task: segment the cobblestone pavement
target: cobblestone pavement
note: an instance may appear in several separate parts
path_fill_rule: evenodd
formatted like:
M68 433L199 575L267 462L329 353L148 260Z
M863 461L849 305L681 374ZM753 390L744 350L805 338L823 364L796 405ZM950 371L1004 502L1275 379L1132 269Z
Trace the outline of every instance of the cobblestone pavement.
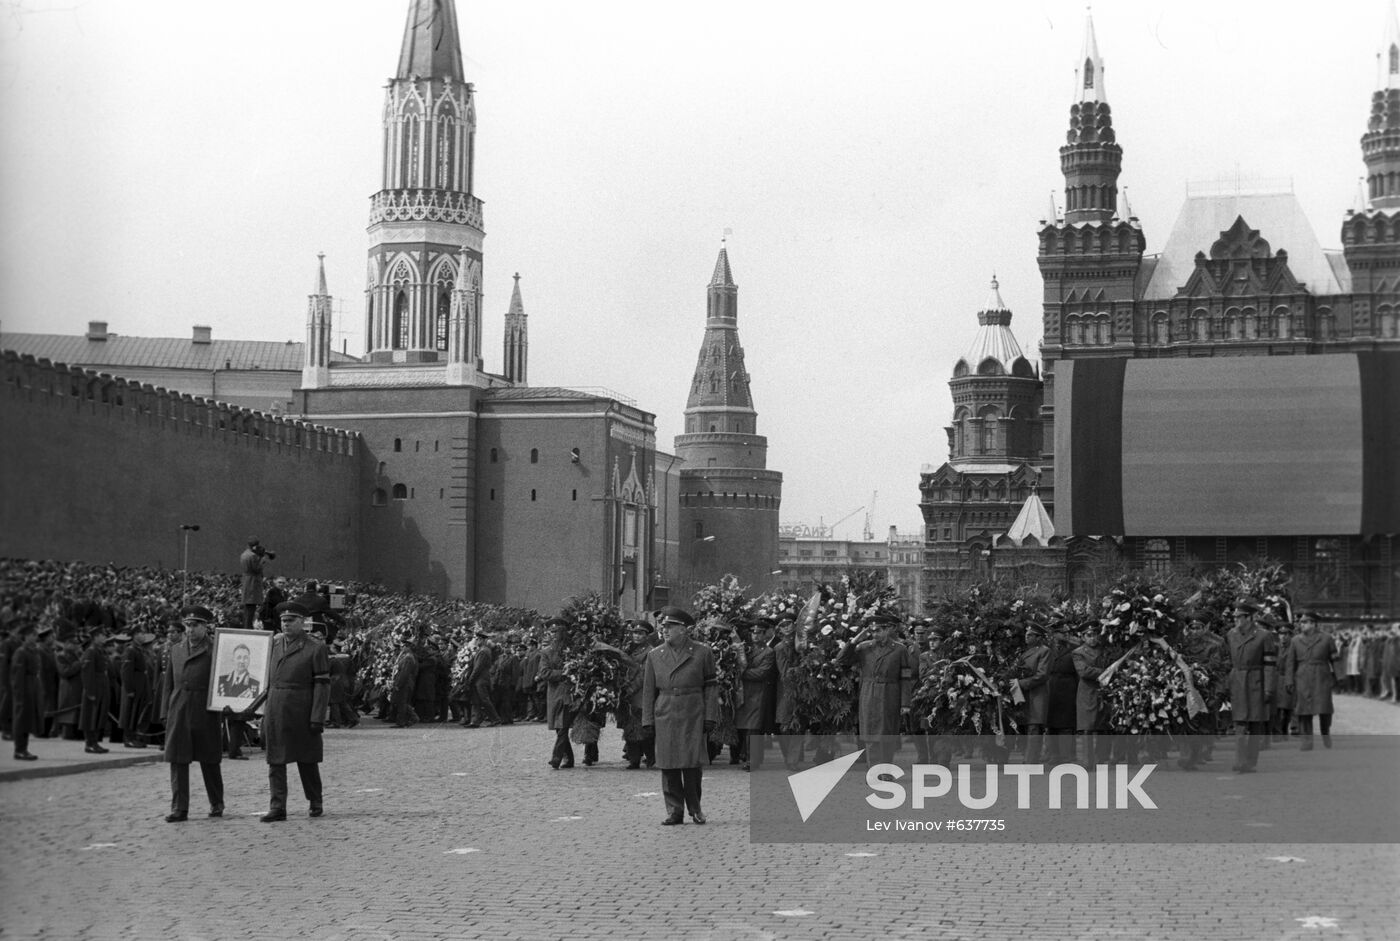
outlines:
M260 761L224 762L228 815L219 821L201 816L203 791L195 770L191 821L169 826L167 766L142 765L46 779L1 782L0 934L7 938L289 938L308 939L673 937L710 939L837 938L1002 939L1394 939L1400 919L1400 847L1393 845L757 845L748 843L746 774L724 764L707 769L704 781L709 826L661 827L660 773L624 770L616 729L604 731L602 765L558 772L546 767L551 735L536 724L478 731L438 725L398 731L372 723L326 734L326 817L308 820L293 771L289 821L263 825L255 817L266 808L266 766ZM1400 732L1400 707L1347 696L1339 701L1338 731Z

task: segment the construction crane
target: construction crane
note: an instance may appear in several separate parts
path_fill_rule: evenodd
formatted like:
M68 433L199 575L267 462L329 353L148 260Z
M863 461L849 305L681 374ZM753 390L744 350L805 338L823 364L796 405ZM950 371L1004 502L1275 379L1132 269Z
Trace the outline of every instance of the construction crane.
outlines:
M836 538L836 528L866 508L862 506L857 508L844 516L830 527L829 530L832 539ZM823 529L827 529L822 522L819 517L819 526Z
M870 500L865 517L863 534L865 542L870 542L874 540L873 524L873 516L879 491L874 491Z

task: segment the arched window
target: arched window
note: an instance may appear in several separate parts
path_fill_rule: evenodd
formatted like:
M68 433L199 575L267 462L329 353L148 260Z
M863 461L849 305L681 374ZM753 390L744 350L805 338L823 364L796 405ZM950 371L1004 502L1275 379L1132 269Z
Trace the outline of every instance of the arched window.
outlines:
M492 447L489 452L489 462L495 464L493 463L498 463L498 449Z
M383 488L375 488L371 494L371 505L377 507L381 507L386 505L388 501L388 496L386 492Z
M1291 314L1289 308L1281 306L1274 310L1273 325L1273 335L1280 339L1289 339L1291 336Z
M1169 345L1170 340L1170 321L1168 315L1164 312L1159 312L1153 317L1152 340L1153 344L1159 346Z
M532 448L530 452L530 463L535 464L539 463L539 452L537 448Z
M1204 310L1198 309L1192 316L1192 326L1194 339L1199 342L1204 342L1210 340L1210 321L1208 313Z
M1243 338L1249 340L1257 339L1259 337L1258 320L1255 310L1252 308L1246 308L1242 314L1242 326Z
M1094 85L1095 70L1093 60L1086 58L1084 66L1084 89L1092 89Z
M448 328L450 304L450 294L446 291L439 291L435 319L434 343L436 350L445 352L448 348Z
M1155 538L1146 540L1143 556L1143 568L1159 575L1169 575L1171 571L1171 550L1169 541L1165 539Z
M393 349L407 349L409 341L408 297L405 291L400 290L395 298L394 303L391 334L393 338Z
M395 438L393 444L393 448L394 452L402 452L402 440L399 438Z
M695 521L694 526L694 538L698 540L704 538L704 527L702 521Z
M530 498L532 502L535 502L537 498L537 492L535 489L531 489L530 494Z
M393 485L392 492L392 496L394 500L408 500L408 490L405 484L399 483Z
M378 476L383 476L386 472L386 463L381 461L377 466L377 472Z

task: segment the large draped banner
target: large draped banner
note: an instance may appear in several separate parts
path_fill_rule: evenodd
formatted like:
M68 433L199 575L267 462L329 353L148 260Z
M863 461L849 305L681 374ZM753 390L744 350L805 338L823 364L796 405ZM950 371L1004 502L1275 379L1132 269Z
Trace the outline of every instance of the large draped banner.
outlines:
M1346 354L1150 359L1089 359L1055 363L1055 527L1061 535L1190 536L1209 535L1343 535L1400 532L1400 352Z

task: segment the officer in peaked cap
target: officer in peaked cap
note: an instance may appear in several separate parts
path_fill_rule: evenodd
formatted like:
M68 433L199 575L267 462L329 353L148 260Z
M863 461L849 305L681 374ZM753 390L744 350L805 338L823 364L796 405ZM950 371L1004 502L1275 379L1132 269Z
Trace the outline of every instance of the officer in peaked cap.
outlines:
M1256 619L1261 612L1259 605L1247 599L1239 599L1232 607L1234 626L1227 632L1226 641L1231 663L1229 678L1231 709L1236 741L1236 760L1233 770L1237 773L1249 773L1256 770L1258 755L1275 700L1277 642L1273 633L1259 625Z
M189 605L180 610L180 619L185 628L185 637L171 646L161 687L165 697L160 710L165 717L166 729L163 757L170 766L172 801L166 821L173 823L187 821L189 806L189 772L191 762L199 763L210 808L208 817L221 817L224 809L224 788L220 763L223 755L221 715L207 710L208 693L214 671L211 631L215 619L211 611L202 605Z
M682 824L686 809L696 824L707 823L701 807L703 765L708 757L707 738L720 717L716 659L711 648L689 637L695 619L684 609L666 606L658 614L666 639L646 656L643 692L643 728L655 731L657 763L662 767L662 786L667 815L662 825Z

